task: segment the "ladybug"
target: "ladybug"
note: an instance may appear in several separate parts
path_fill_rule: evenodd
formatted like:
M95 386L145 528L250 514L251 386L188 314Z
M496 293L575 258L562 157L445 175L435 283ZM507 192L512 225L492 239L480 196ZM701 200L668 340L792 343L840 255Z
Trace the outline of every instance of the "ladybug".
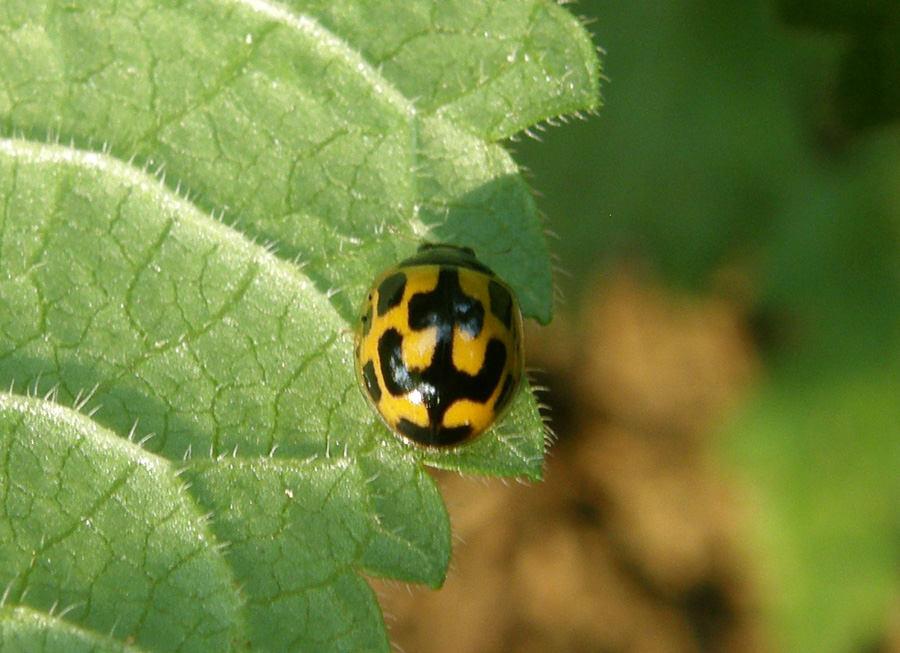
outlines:
M364 395L386 424L407 443L432 448L450 448L472 440L487 430L506 411L521 382L524 355L522 316L517 299L510 288L477 259L472 249L455 245L426 243L420 246L416 254L378 276L365 300L356 332L356 369Z

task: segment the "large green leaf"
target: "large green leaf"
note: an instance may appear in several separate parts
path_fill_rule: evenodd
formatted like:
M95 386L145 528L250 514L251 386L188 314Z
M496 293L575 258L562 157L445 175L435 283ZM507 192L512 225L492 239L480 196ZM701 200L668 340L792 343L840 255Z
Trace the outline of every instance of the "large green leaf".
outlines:
M148 649L385 650L389 646L375 599L360 573L440 586L451 554L449 524L437 488L421 464L482 474L540 477L545 434L532 392L522 391L504 422L474 444L446 454L412 450L394 438L365 406L353 372L351 330L362 295L373 276L416 247L401 234L468 243L517 290L527 316L550 319L550 265L537 211L514 162L494 141L547 117L597 106L597 62L589 40L575 19L551 2L504 2L475 9L468 3L339 2L281 5L254 2L6 2L0 9L0 121L9 137L0 140L0 387L49 396L45 401L0 395L0 439L8 451L0 468L0 586L9 588L0 617L0 637L40 650L119 650L132 644Z

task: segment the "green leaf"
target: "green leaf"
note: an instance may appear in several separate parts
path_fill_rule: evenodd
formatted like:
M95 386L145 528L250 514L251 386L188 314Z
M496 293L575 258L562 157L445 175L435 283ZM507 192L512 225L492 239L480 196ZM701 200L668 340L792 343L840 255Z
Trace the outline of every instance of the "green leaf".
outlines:
M242 631L240 594L203 517L176 477L170 463L101 428L79 413L37 400L0 393L0 542L4 542L0 562L0 582L6 589L6 604L26 604L50 617L55 608L66 612L65 619L96 633L108 633L162 650L224 651Z
M597 108L599 77L594 47L575 18L555 3L538 0L498 3L482 3L457 0L408 3L401 0L362 1L353 3L324 0L295 0L288 4L317 17L324 26L342 35L406 97L415 99L418 109L459 124L491 141L510 136L549 117Z
M377 601L365 581L351 567L368 543L371 529L361 497L365 494L366 478L345 459L332 461L283 461L277 460L227 461L194 465L188 474L199 501L217 516L213 527L218 537L229 543L229 561L247 596L248 641L263 644L270 650L289 650L300 647L326 650L330 647L340 650L387 648L386 632L379 622Z
M326 453L328 433L342 447L369 420L350 367L352 342L343 333L347 326L322 294L297 270L172 194L153 179L123 163L101 155L19 141L0 141L0 194L6 202L0 256L0 305L4 336L0 343L0 376L6 386L26 387L40 379L43 388L57 387L64 402L90 390L102 406L95 419L124 435L137 423L142 434L154 433L147 447L173 460L194 452L214 456L237 449L243 455L266 455L277 447L283 455L304 456Z
M551 305L550 263L537 209L515 163L495 141L538 120L596 106L597 60L579 23L552 3L520 3L473 10L465 4L406 2L402 29L392 4L338 2L288 7L258 1L109 3L87 1L3 3L0 12L0 124L10 138L0 139L0 386L42 395L90 412L91 420L49 403L7 396L11 418L2 435L14 449L41 450L0 470L41 485L30 492L48 504L32 514L30 536L38 542L57 539L55 508L77 528L99 503L89 489L122 507L125 531L71 544L86 561L106 554L106 544L124 538L141 564L116 580L119 593L139 592L166 567L141 555L140 543L129 541L154 524L159 506L180 506L177 521L203 531L202 545L217 573L186 565L188 599L224 574L230 612L200 601L158 616L152 609L158 596L144 590L142 619L112 623L93 596L108 579L57 573L38 591L29 584L40 560L9 554L0 537L1 581L11 588L2 628L30 608L45 621L38 631L72 626L101 651L133 643L154 650L253 647L258 650L387 650L388 644L377 604L361 573L440 586L450 558L450 523L426 465L469 472L540 478L545 435L534 395L526 387L503 423L473 445L446 454L412 450L387 431L365 404L354 375L351 331L370 280L415 248L401 234L466 243L514 287L526 314L547 322ZM75 430L83 455L76 474L86 485L64 512L46 476ZM103 482L146 467L145 458L157 473L142 503L120 500ZM30 413L63 415L41 433L41 448L18 428ZM0 528L16 532L13 514L6 513ZM177 542L164 548L174 558L184 553ZM183 578L163 574L159 587ZM117 441L116 466L106 452ZM183 631L156 625L172 619Z
M322 290L343 289L332 300L349 320L372 272L371 261L396 260L397 250L384 225L426 236L427 228L414 216L419 205L441 198L435 219L452 234L461 184L470 188L488 214L511 203L522 209L524 184L493 186L517 169L500 147L480 140L450 166L451 176L432 176L429 171L448 168L442 148L430 147L432 128L419 119L447 111L440 121L444 138L467 140L473 120L480 135L506 136L544 117L597 106L597 63L590 41L572 17L550 2L512 3L472 12L470 3L406 3L398 10L389 3L329 3L328 17L346 16L334 29L345 28L360 13L370 16L368 34L384 32L398 14L419 19L394 36L390 66L384 43L373 43L376 59L362 57L353 38L366 39L354 30L346 42L307 15L262 2L190 3L131 2L113 9L88 1L69 3L62 12L49 3L8 3L0 64L5 71L0 104L7 125L36 136L59 131L79 142L106 141L118 156L159 166L198 196L201 207L227 213L249 236L276 243L283 258L300 257ZM534 244L522 252L503 242L505 254L496 254L498 273L529 270L529 284L514 283L527 315L549 321L552 283L545 245ZM505 232L540 235L538 213L530 200L523 211L504 215ZM463 217L469 231L479 228L475 216ZM500 192L512 192L511 201L498 202ZM420 74L407 76L410 58ZM431 68L417 58L430 52ZM410 81L410 89L395 85L395 79ZM459 32L450 47L447 30ZM380 65L394 73L382 77ZM466 36L466 25L478 30Z
M0 650L22 653L37 653L49 651L64 651L68 653L141 653L137 647L124 645L110 636L105 636L78 628L62 619L34 610L22 607L12 608L0 607Z

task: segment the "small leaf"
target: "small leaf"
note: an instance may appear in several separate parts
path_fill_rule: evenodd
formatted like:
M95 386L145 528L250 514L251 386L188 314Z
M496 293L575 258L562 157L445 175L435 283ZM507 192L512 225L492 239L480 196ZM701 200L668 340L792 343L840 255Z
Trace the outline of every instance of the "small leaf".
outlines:
M420 467L407 464L401 459L397 465L395 453L385 448L375 448L371 454L359 459L360 467L366 475L366 486L369 501L377 517L371 525L372 536L362 554L361 565L367 573L406 581L423 583L436 588L443 583L451 552L449 523L443 501L430 475Z

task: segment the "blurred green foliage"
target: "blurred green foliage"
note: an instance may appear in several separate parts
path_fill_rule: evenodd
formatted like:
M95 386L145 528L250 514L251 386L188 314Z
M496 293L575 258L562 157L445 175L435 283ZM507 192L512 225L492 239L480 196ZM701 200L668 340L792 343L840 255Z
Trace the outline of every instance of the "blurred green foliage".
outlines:
M779 6L785 22L792 26L817 29L843 35L848 41L843 57L835 93L835 106L842 121L852 128L869 127L900 119L900 50L900 4L895 0L831 0L813 3L806 0L781 0Z
M747 314L769 366L761 389L728 431L724 449L738 477L754 483L761 504L754 529L768 591L766 599L783 651L858 651L880 641L890 605L900 593L900 245L900 3L891 0L848 2L717 3L711 0L680 0L676 2L603 3L588 0L578 5L607 54L605 72L609 77L600 118L549 132L540 144L524 139L515 145L517 160L533 171L539 204L559 238L554 247L568 276L559 276L570 309L577 308L593 271L629 256L648 261L669 284L708 293L722 267L738 267L749 275L754 290Z

